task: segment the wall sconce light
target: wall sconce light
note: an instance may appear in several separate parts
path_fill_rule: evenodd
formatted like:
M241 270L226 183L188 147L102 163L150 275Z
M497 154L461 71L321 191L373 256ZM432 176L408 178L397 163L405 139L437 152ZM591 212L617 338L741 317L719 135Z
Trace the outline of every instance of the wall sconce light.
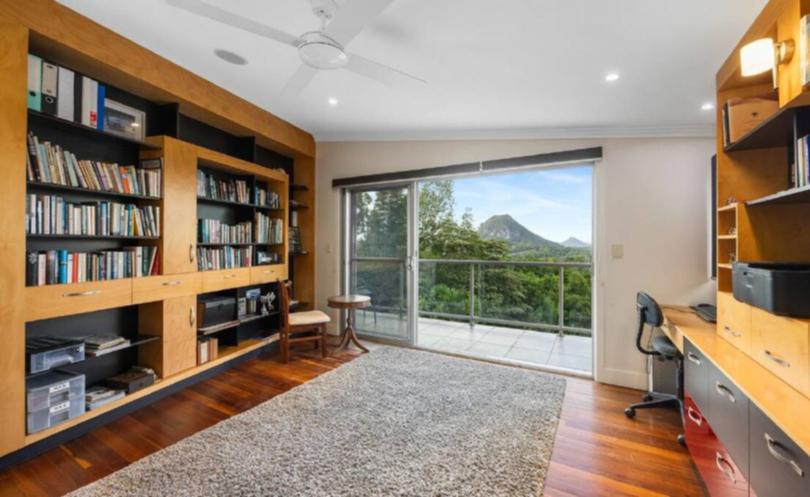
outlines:
M754 76L763 73L769 70L773 71L774 82L775 86L777 82L777 65L790 62L795 50L795 44L793 40L788 40L775 44L772 38L764 38L748 43L740 49L741 71L743 77Z

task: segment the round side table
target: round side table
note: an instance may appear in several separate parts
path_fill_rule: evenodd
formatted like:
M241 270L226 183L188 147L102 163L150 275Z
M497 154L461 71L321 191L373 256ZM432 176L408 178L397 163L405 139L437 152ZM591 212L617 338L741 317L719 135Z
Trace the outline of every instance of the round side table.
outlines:
M328 298L328 306L332 308L343 309L347 311L346 327L344 331L340 342L334 352L340 351L348 346L350 342L365 352L370 352L367 348L361 344L357 337L354 329L352 325L352 311L359 309L366 308L371 306L371 301L370 297L362 295L342 295Z

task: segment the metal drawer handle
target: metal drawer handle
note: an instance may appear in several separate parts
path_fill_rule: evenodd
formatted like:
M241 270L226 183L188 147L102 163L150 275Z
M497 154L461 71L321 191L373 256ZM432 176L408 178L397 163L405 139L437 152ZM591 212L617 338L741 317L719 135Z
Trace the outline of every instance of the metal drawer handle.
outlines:
M63 294L63 297L81 297L97 295L101 293L101 290L87 290L89 291L77 292Z
M194 261L195 254L194 253L194 244L190 244L189 247L189 262L193 263Z
M189 318L189 323L192 328L195 324L196 320L195 312L193 307L190 307Z
M799 477L804 478L804 470L793 460L780 453L778 449L784 450L784 447L767 433L764 434L764 435L769 453L776 459L784 464L788 464Z
M725 331L729 334L735 338L739 338L742 337L742 333L734 331L730 327L726 326L724 326L724 331Z
M236 277L238 275L234 274L229 274L222 277L225 279L231 279Z
M724 397L731 402L734 403L737 401L733 393L729 388L717 381L715 387L716 385L716 390L718 394Z
M781 356L770 351L766 349L764 352L766 356L774 362L784 367L789 368L791 367L791 363Z
M272 270L265 270L264 269L263 274L271 274L272 272Z
M737 483L734 470L730 463L718 452L716 452L715 462L717 467L733 484Z
M699 427L703 426L702 425L703 419L701 415L690 406L687 410L687 417Z
M169 281L162 283L162 286L177 286L183 283L179 280L171 280L173 281Z
M701 365L701 361L699 357L695 354L692 352L688 352L687 355L687 359L697 365Z

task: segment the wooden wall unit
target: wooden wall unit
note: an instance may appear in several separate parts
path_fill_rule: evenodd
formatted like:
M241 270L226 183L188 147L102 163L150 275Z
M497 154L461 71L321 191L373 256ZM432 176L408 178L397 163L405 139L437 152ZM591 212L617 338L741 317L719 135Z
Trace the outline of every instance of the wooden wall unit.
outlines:
M312 252L315 246L314 205L315 147L312 135L235 96L51 0L0 1L0 166L4 176L0 186L0 281L0 319L4 353L0 355L0 392L4 408L0 412L0 458L46 440L51 436L275 342L276 336L250 337L232 346L220 347L220 358L198 366L196 355L197 332L196 311L198 293L272 283L281 278L293 277L298 299L314 304L314 261L311 255L296 256L294 267L288 249L289 201L292 196L309 207L298 212L302 245ZM72 284L25 287L27 239L24 226L26 211L26 135L30 125L27 104L27 54L32 51L144 100L179 119L189 117L227 136L240 145L239 158L170 136L149 136L140 150L140 159L162 158L163 164L163 191L160 199L148 200L161 207L161 237L143 242L159 247L160 276ZM85 415L34 434L25 434L25 340L28 326L98 311L137 316L138 333L160 337L137 348L138 363L155 369L160 379L154 385ZM283 244L276 248L282 260L278 264L216 271L197 271L197 169L204 166L252 176L278 189L282 206L274 215L284 219ZM297 187L290 187L293 174Z

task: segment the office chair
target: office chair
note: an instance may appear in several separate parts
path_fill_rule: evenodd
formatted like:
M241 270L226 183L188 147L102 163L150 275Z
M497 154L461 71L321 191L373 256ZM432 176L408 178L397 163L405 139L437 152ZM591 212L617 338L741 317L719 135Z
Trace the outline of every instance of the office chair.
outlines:
M641 344L646 324L654 330L663 324L663 314L657 302L650 296L643 292L638 292L636 305L639 317L639 323L636 338L636 347L643 355L652 356L656 360L676 361L676 395L648 391L643 397L641 402L633 404L625 409L625 415L629 418L635 417L637 409L664 407L678 407L683 426L683 357L674 344L665 335L653 335L650 344L652 349L647 349ZM678 441L681 445L685 445L684 434L679 434Z

